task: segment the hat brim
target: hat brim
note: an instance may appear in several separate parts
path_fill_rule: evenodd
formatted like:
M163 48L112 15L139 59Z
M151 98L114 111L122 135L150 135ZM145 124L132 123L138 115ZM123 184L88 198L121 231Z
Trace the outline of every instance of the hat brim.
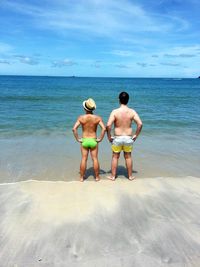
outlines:
M88 111L92 111L96 109L96 105L93 109L88 109L85 104L86 104L87 100L85 101L83 101L83 105L84 109Z

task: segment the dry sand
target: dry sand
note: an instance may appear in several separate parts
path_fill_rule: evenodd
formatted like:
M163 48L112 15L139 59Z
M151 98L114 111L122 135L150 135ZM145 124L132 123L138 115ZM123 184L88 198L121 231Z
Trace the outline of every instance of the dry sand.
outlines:
M0 267L37 267L42 266L49 267L53 266L60 267L91 267L152 267L200 267L200 178L186 177L184 178L154 178L138 179L131 181L121 178L114 182L105 180L98 182L88 180L83 183L77 182L27 181L0 185Z

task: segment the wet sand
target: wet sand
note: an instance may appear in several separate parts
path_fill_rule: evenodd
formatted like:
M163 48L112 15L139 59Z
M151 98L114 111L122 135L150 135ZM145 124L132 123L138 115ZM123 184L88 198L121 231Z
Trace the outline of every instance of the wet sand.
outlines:
M77 181L79 177L79 168L81 157L80 148L80 144L75 141L71 132L69 136L61 136L39 137L35 136L15 138L0 140L1 151L0 156L0 183L13 182L17 182L29 180L52 181ZM132 154L133 158L133 169L137 178L172 177L181 177L190 176L199 177L200 169L200 161L199 150L200 152L199 139L194 142L192 149L188 144L184 144L179 140L180 144L178 150L173 142L168 141L161 139L141 136L134 145ZM111 147L106 137L99 145L99 159L101 171L101 175L104 179L108 175L110 175L111 161L112 156ZM123 154L121 153L119 163L118 174L123 177L127 175ZM89 156L86 176L93 181L93 171L91 158Z
M0 185L0 267L27 267L50 266L62 267L66 266L89 267L120 266L131 267L163 267L167 266L174 267L200 267L200 211L199 207L200 201L200 179L195 177L173 178L142 178L130 181L122 176L114 182L104 179L98 182L88 179L84 183L59 181L25 181Z

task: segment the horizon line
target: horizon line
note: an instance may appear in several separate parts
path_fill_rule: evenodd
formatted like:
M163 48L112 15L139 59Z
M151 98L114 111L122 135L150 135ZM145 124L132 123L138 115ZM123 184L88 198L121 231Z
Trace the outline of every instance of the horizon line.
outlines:
M32 77L44 77L61 78L108 78L125 79L196 79L200 78L200 76L196 77L160 77L134 77L126 76L128 77L112 76L83 76L69 75L63 76L65 75L39 75L29 74L31 75L25 74L0 74L0 76L15 76Z

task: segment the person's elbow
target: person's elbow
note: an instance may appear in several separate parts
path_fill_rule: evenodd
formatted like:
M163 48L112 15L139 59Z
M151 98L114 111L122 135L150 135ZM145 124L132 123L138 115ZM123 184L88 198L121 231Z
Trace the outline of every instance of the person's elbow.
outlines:
M106 132L106 126L103 126L102 129L103 132Z
M106 126L106 131L110 131L111 130L111 126L112 125L108 124Z
M138 123L138 128L142 129L143 125L143 123L141 122Z

